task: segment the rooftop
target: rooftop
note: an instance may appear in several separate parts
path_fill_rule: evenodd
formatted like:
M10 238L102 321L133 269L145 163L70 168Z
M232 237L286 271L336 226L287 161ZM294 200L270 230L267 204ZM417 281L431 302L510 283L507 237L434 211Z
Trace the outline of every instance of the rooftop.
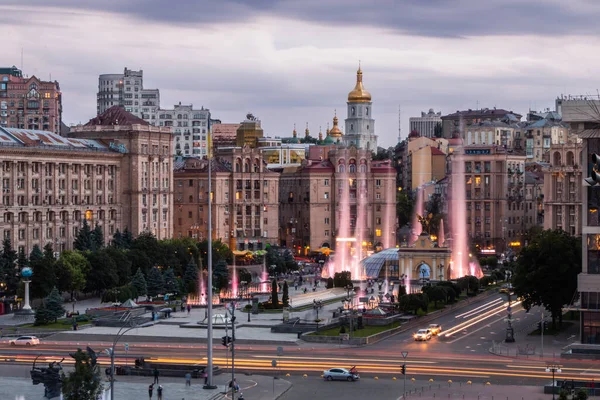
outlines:
M15 128L4 128L0 127L0 146L20 147L41 148L53 148L59 150L103 151L108 152L113 152L108 146L100 141L96 140L63 137L51 132L36 130L30 130Z
M117 106L113 106L105 111L104 113L92 119L83 126L101 126L124 125L133 125L135 124L149 126L150 124L144 120L128 112L124 108Z

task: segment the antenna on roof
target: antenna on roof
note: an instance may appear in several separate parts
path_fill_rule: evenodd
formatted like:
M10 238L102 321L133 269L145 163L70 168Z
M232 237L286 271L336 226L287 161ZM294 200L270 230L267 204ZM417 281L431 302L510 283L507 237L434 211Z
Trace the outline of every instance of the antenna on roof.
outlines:
M398 119L398 126L399 130L398 139L398 143L400 143L402 139L401 138L401 107L399 104Z
M23 71L23 46L21 49L21 71Z

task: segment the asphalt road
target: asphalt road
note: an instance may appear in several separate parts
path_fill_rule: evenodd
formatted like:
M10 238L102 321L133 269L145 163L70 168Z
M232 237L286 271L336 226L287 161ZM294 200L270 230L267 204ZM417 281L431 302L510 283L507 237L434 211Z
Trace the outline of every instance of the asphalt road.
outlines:
M278 355L276 345L236 345L236 369L253 373L266 373L291 374L290 380L307 373L307 379L316 379L320 384L319 375L326 368L356 366L364 379L360 384L368 387L367 381L378 377L381 385L384 380L391 385L397 383L393 378L401 379L400 366L403 362L402 352L409 353L406 360L409 379L443 381L450 379L462 382L471 381L480 384L489 382L493 384L536 385L547 383L551 377L545 371L545 362L552 359L552 355L543 360L538 357L515 359L496 356L489 353L492 342L504 340L506 325L506 296L497 295L479 301L436 320L443 328L443 333L427 342L415 342L411 332L400 333L374 345L365 347L351 347L324 345L283 346L283 354ZM148 359L166 363L184 363L205 365L206 344L153 343L130 342L127 360L122 348L117 350L116 365L133 364L133 359L142 356ZM77 343L44 341L41 346L33 348L12 348L6 344L0 344L0 363L30 364L38 354L45 355L40 360L49 361L66 356L76 348L89 345L99 353L99 363L107 364L109 360L102 354L103 350L111 345L107 338L106 342ZM526 314L518 304L513 304L512 308L517 344L539 339L525 336L528 332L534 329L539 318L537 310ZM563 361L563 379L589 379L600 376L600 363L592 361ZM230 357L221 346L214 346L214 363L225 368L230 362ZM278 363L276 368L271 367L274 360Z

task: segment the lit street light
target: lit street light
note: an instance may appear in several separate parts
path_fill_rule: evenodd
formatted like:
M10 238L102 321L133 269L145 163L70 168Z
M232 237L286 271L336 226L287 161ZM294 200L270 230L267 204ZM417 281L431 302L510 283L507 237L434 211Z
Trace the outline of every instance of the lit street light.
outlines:
M553 400L555 399L555 386L556 388L555 379L555 373L561 373L561 367L563 367L559 364L550 363L546 365L546 372L552 372L552 388Z

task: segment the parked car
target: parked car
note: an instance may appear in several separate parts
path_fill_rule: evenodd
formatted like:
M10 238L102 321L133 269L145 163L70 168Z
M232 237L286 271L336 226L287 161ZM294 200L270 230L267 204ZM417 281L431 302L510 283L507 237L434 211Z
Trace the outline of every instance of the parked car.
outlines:
M355 381L360 379L359 375L353 367L353 369L337 368L332 368L323 372L323 378L328 381L337 380Z
M441 333L442 329L442 326L438 324L430 324L428 328L431 332L433 336L435 336Z
M37 337L33 336L21 336L11 340L10 339L9 343L14 346L18 345L27 346L32 346L39 345L40 341Z
M417 331L417 332L414 336L415 341L427 341L431 339L432 335L431 331L428 329L421 329Z

